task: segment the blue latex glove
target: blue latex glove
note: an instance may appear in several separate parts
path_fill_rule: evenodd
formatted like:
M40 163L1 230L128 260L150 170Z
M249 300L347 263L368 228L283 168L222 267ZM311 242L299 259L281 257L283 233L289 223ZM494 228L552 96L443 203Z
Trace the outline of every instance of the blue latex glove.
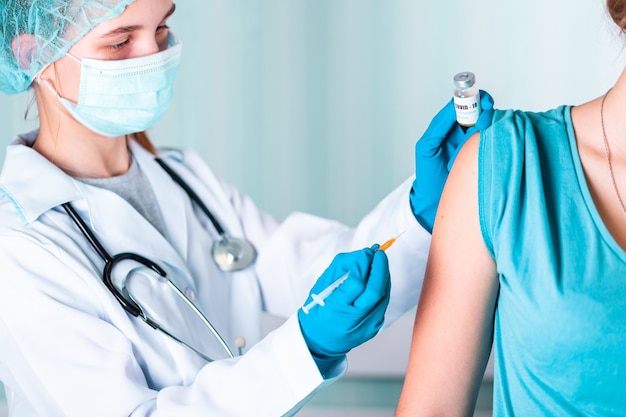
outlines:
M494 100L487 92L480 90L482 111L475 126L469 127L466 132L456 121L456 115L452 98L439 112L433 119L424 134L418 141L415 146L416 177L410 195L411 208L417 220L427 231L431 233L439 201L450 170L458 152L462 146L474 133L487 127L491 124L494 110L493 106Z
M342 358L353 348L367 341L377 334L384 321L384 316L389 300L391 283L387 257L383 251L377 250L378 244L370 248L337 255L331 264L314 285L310 293L318 294L346 272L350 271L348 278L332 293L324 300L325 306L316 305L306 314L300 308L298 316L304 338L319 367L325 361L335 361ZM307 303L313 299L309 295Z

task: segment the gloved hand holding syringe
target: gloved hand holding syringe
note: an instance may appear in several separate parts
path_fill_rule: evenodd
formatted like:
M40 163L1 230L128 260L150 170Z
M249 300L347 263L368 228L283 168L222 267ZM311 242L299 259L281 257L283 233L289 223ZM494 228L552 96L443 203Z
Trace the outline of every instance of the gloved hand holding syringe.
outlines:
M331 294L347 279L351 272L348 271L332 283L317 294L311 293L310 296L313 299L308 303L307 303L302 307L302 311L307 315L311 309L317 305L324 306L325 304L324 300ZM385 251L395 243L395 241L405 232L403 232L398 235L386 241L386 242L379 246L377 250Z
M374 337L383 325L386 308L389 303L391 288L391 280L387 256L385 252L397 239L399 235L382 244L336 255L329 266L318 279L309 293L308 301L297 313L302 335L318 367L323 374L346 355L349 351Z

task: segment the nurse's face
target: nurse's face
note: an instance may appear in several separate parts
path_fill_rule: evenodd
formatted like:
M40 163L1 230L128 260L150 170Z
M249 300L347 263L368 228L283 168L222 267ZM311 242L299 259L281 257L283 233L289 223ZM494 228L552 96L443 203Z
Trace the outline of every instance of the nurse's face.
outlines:
M174 13L175 5L172 0L136 0L128 6L121 15L111 20L99 24L73 46L69 51L72 56L79 59L86 58L105 60L120 60L151 55L167 48L169 31L167 24L169 17ZM80 64L70 57L65 56L46 68L39 77L46 80L53 86L60 96L73 102L77 102L80 77Z

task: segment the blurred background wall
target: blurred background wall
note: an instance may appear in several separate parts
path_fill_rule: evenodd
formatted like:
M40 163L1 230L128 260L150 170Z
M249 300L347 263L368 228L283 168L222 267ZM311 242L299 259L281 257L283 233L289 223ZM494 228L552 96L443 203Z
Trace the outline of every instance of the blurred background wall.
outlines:
M174 103L162 121L150 132L157 145L196 148L219 175L253 197L260 207L280 217L296 210L331 217L353 225L385 195L413 172L413 147L432 117L451 97L455 72L474 71L480 87L492 93L497 107L540 111L562 104L579 104L603 94L624 68L623 40L606 14L603 0L528 0L521 2L494 0L463 1L373 0L179 0L171 26L184 43L183 60L176 86ZM374 341L353 353L349 374L355 384L368 378L392 378L389 404L394 401L406 360L412 318L410 313ZM14 97L0 96L0 159L13 135L33 128L37 122L35 109L23 120L31 94Z

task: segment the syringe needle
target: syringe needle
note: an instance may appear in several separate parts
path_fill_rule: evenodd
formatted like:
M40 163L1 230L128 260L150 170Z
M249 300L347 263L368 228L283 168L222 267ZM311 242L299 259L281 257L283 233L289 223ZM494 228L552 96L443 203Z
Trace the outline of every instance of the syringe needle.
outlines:
M399 237L406 232L404 231L397 235L398 236L393 237L385 242L381 245L379 246L378 250L385 251L394 244Z

